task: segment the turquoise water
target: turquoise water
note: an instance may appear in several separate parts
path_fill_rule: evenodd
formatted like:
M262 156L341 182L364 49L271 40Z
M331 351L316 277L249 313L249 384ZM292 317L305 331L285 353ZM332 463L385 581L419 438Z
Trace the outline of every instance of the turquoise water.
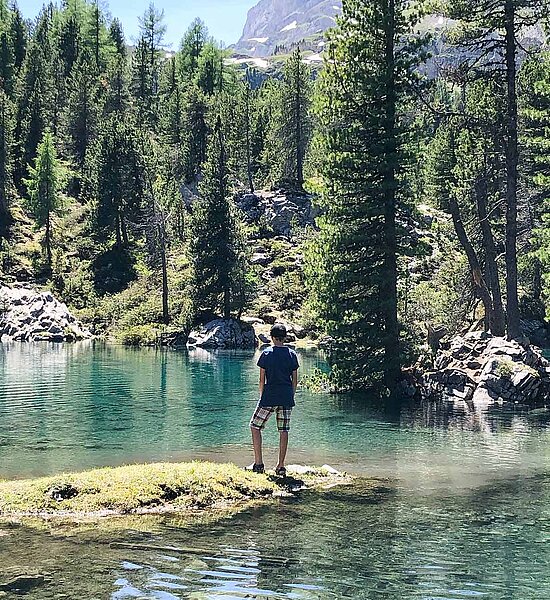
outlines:
M326 598L456 600L466 598L529 600L550 598L550 433L545 419L514 412L468 413L459 407L404 408L397 416L366 400L314 395L301 390L291 436L291 462L327 463L355 472L389 478L392 491L375 504L368 502L360 484L251 510L213 524L193 524L168 516L121 525L116 531L47 526L42 531L22 524L0 524L0 583L13 574L33 570L45 575L46 582L30 592L31 598L243 599L322 599ZM201 458L250 463L247 421L255 404L257 371L252 353L211 354L129 349L86 343L76 346L0 345L0 478L31 476L114 463ZM302 355L303 372L323 363L317 354ZM272 426L267 438L269 459L274 461L276 436Z

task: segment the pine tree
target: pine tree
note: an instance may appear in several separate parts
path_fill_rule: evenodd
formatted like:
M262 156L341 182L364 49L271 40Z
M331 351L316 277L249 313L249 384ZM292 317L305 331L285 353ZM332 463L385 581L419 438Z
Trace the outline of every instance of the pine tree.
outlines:
M396 0L377 0L367 3L357 0L348 0L343 2L343 13L336 29L330 32L317 116L322 124L326 213L320 221L320 237L309 252L308 267L312 305L326 329L336 339L331 358L336 384L343 389L383 384L393 391L400 376L401 356L398 316L397 281L398 238L396 216L406 192L398 176L405 164L406 114L403 109L416 68L421 59L421 41L404 43L411 26L405 15L409 3Z
M547 0L446 0L446 13L452 18L460 20L464 26L465 33L462 43L471 53L473 57L469 64L465 65L475 78L479 72L490 72L493 76L502 78L506 86L506 122L505 126L506 196L506 310L508 337L517 340L521 335L518 287L517 248L518 228L518 176L519 155L518 132L517 67L519 53L522 48L519 40L521 29L533 25L549 15L549 4Z
M132 67L131 88L132 94L136 102L137 122L153 127L155 117L155 107L154 82L155 76L150 64L150 54L148 45L146 40L142 37L138 42L132 57Z
M54 79L53 50L51 44L51 27L52 15L50 10L44 10L40 15L36 29L27 51L22 69L18 94L15 137L18 141L15 170L15 183L19 188L29 166L34 160L38 146L47 128L51 126L53 121L55 92Z
M533 56L523 64L521 74L521 144L524 161L523 170L530 206L530 215L529 224L532 238L530 242L532 267L532 300L538 304L543 298L547 301L550 297L550 145L550 56L546 50Z
M279 152L281 152L282 164L282 180L301 191L304 183L304 166L306 154L311 135L310 105L311 99L311 80L312 76L309 67L305 65L299 48L297 48L285 64L281 100Z
M185 34L182 40L177 58L180 77L184 82L194 81L199 67L199 59L205 45L209 39L208 30L204 23L199 19L195 19Z
M201 166L206 157L208 129L207 123L208 105L206 98L198 86L194 85L189 85L187 92L185 106L184 129L185 133L184 150L184 179L185 183L192 183L196 181L200 172Z
M207 308L213 311L220 310L225 319L230 319L233 307L240 313L246 300L241 292L246 286L246 270L244 266L244 246L239 224L229 197L230 187L225 141L223 137L221 120L218 118L209 142L207 157L203 171L203 178L199 187L199 198L193 206L190 251L193 267L193 288L195 292L195 307L200 308Z
M13 125L13 106L6 94L0 88L0 239L7 238L10 225L11 225L10 204L13 193L12 169Z
M10 31L12 40L14 55L14 66L18 74L24 62L26 51L28 34L27 27L19 9L16 5L12 7L10 22Z
M126 56L126 46L124 34L121 22L115 18L111 23L109 30L109 36L114 47L116 54L120 56Z
M94 74L94 60L85 49L81 54L71 73L68 83L69 97L66 113L66 133L68 140L68 148L70 156L74 159L77 167L82 172L92 143L96 134L100 109L99 92L96 78Z
M9 30L0 24L0 88L11 98L13 98L15 83L15 71L14 52L12 44L12 39Z
M130 241L129 226L137 226L141 218L142 199L145 186L143 161L136 134L130 125L113 116L103 125L96 149L97 210L96 214L99 237L107 242L114 233L117 248L128 247Z
M59 35L59 46L58 51L61 59L64 65L64 76L68 77L72 70L74 65L78 58L81 47L81 35L79 22L75 14L69 14L64 18Z
M51 271L52 259L52 220L54 215L59 213L61 208L60 185L61 174L54 143L53 137L50 131L46 130L39 146L34 166L29 168L29 178L26 182L29 193L28 206L36 221L37 227L45 227L45 245L47 266Z

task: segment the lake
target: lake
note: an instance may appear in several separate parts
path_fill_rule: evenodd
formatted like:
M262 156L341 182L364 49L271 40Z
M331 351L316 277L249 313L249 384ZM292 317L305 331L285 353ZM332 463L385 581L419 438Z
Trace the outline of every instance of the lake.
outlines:
M47 583L31 592L32 598L243 599L282 599L369 598L442 600L472 598L532 600L550 597L550 433L546 420L508 411L468 413L459 407L426 405L389 414L370 398L341 398L299 391L291 436L290 462L327 464L359 474L387 478L393 491L376 504L366 503L361 484L256 508L214 523L196 523L174 516L139 519L110 528L34 526L0 523L0 575L31 567L47 575ZM134 350L95 342L70 345L0 345L0 478L28 477L105 465L147 461L203 459L251 463L248 422L257 397L257 371L254 353L181 352L152 349ZM275 464L277 435L273 423L266 437L268 466ZM302 372L324 365L320 354L301 354Z

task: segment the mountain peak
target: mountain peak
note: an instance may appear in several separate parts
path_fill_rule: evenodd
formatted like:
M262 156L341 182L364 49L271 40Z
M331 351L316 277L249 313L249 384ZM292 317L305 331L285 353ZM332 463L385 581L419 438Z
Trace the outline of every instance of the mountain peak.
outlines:
M241 38L235 47L235 51L255 57L264 57L272 55L280 46L289 49L293 45L303 41L310 44L317 45L319 50L322 48L322 36L325 30L335 25L336 18L341 12L342 4L341 0L260 0L257 5L249 10L247 21Z

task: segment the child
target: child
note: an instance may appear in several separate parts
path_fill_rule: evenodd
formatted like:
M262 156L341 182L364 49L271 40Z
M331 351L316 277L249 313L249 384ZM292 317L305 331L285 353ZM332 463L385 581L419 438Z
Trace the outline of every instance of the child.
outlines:
M285 462L288 444L288 433L290 429L290 420L292 409L295 405L294 398L298 382L297 373L299 365L295 351L283 345L287 335L286 327L281 324L275 324L271 329L271 336L273 345L262 353L257 364L260 368L260 399L250 423L254 448L255 462L252 468L255 473L264 473L264 467L262 453L262 431L271 415L276 411L277 425L280 433L279 458L276 470L276 475L282 477L286 476Z

